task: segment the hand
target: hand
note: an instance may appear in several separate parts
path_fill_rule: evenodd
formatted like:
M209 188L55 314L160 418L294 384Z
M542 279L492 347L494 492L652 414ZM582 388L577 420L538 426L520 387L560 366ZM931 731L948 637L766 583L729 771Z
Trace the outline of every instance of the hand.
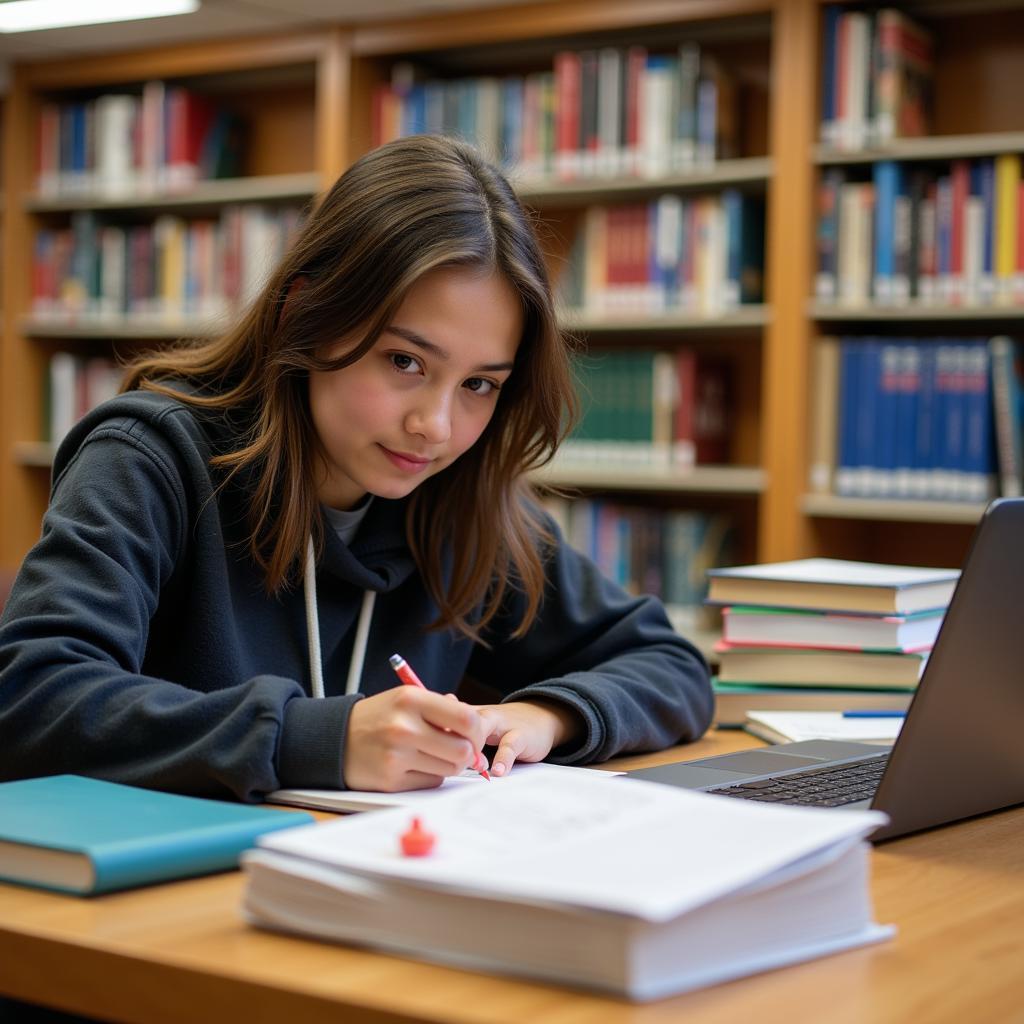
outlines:
M481 706L478 710L490 729L485 742L498 746L490 771L493 776L507 775L517 760L528 762L540 762L556 747L571 740L582 730L582 720L572 709L555 701L532 700Z
M435 788L448 776L459 774L471 764L484 743L488 726L475 708L443 695L409 686L399 686L357 702L350 712L343 764L345 783L351 789L391 792L405 790Z

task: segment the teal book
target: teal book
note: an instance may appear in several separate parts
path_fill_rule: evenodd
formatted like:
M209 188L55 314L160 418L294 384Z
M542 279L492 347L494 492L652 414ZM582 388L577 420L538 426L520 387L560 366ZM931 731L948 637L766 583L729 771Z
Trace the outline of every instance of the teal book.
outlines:
M310 814L171 794L72 775L61 775L0 783L0 879L75 894L95 894L236 868L241 852L254 845L256 838L268 832L313 822Z

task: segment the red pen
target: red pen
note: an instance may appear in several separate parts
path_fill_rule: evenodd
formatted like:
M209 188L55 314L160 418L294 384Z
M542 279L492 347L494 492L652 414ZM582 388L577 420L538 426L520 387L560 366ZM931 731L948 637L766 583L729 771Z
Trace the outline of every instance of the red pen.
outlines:
M406 661L399 654L393 654L389 659L390 664L403 684L426 690L426 687ZM472 768L490 782L489 774L483 766L483 760L479 752L476 752Z

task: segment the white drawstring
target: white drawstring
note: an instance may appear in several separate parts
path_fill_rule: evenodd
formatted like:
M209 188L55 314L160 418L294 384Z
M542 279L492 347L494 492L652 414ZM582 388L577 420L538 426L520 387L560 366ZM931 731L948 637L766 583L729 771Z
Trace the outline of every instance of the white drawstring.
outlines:
M316 592L315 555L312 537L308 538L304 574L304 589L309 665L313 697L320 698L325 696L322 669L322 661ZM374 591L366 590L363 596L345 690L346 694L358 693L376 595Z
M371 590L365 590L363 597L349 669L345 692L350 695L358 692L365 656L370 624L376 596L375 592Z
M304 590L309 664L313 697L324 698L324 690L316 592L315 555L312 535L307 539L307 547L304 574Z

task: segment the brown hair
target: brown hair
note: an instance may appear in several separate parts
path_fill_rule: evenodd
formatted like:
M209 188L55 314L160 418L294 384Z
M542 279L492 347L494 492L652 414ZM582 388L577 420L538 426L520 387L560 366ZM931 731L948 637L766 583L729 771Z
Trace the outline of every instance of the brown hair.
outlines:
M298 579L308 536L323 545L315 476L323 451L311 420L308 398L309 371L342 369L367 353L390 321L409 288L428 270L458 264L501 273L517 293L523 308L523 332L512 373L503 386L492 419L473 449L413 492L408 507L407 536L425 584L441 610L435 627L452 627L475 639L500 608L511 587L526 594L526 609L515 635L522 635L537 615L545 582L543 544L551 539L537 512L525 473L549 461L576 414L568 345L557 326L547 273L531 221L503 176L468 145L447 137L419 136L397 140L368 153L341 176L311 216L254 304L230 332L211 340L141 357L129 366L124 387L164 392L195 406L218 410L248 410L247 430L236 450L214 457L213 464L253 479L247 544L272 594ZM351 335L363 340L333 361L323 358L324 347ZM187 395L174 388L175 381L191 386Z

